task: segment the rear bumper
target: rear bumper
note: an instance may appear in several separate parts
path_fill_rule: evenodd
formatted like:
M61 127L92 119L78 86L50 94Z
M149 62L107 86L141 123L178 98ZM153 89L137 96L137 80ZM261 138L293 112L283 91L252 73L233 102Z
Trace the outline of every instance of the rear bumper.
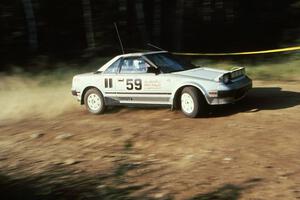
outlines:
M80 92L79 92L75 90L71 90L71 93L77 100L78 101L80 102L81 100L81 96Z
M71 93L73 96L77 96L77 91L76 90L72 90Z

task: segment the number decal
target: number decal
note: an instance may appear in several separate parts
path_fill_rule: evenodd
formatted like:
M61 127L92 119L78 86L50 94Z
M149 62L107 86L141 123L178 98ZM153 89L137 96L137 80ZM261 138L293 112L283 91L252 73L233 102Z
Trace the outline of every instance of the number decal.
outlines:
M112 88L113 86L112 82L113 84L113 82L111 78L105 78L104 81L105 88Z
M137 90L141 90L142 88L142 80L140 79L135 79L135 89Z
M140 79L134 79L136 80L130 79L126 79L126 87L127 85L126 89L129 90L134 90L132 89L138 90L142 90L142 80Z
M126 80L127 90L133 90L134 86L133 81L133 79L128 79Z

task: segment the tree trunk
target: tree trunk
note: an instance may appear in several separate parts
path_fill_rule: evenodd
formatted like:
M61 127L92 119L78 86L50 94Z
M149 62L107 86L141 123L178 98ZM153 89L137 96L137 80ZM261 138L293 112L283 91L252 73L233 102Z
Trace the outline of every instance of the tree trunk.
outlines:
M161 40L160 42L161 26L161 0L155 0L154 2L154 6L153 23L153 32L154 42L158 45L160 45Z
M181 50L183 38L182 37L182 32L184 9L184 1L186 0L177 0L176 5L176 11L175 16L176 14L176 20L174 28L174 37L175 47L177 51Z
M93 27L92 16L92 12L90 0L82 0L83 12L84 21L85 31L87 46L89 50L91 50L95 48L95 40Z
M31 51L36 51L38 48L38 42L37 33L36 20L34 14L33 6L32 5L32 1L30 0L22 0L23 6L24 6L24 10L27 26L28 35L28 39L29 47Z
M141 0L136 0L136 2L135 6L137 19L138 27L140 29L141 35L142 41L143 39L142 43L147 43L148 41L148 37L145 24L145 17L144 12L143 1Z

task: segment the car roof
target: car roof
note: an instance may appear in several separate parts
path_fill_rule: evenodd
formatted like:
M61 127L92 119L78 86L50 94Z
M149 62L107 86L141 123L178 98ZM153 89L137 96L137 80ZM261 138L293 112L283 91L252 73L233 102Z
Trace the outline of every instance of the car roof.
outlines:
M167 53L169 52L165 51L150 51L148 52L143 52L129 53L116 56L113 58L108 62L98 69L98 71L105 71L110 65L116 61L121 58L131 57L135 57L148 55L152 54Z
M118 58L123 57L127 57L142 56L151 54L166 53L168 52L166 51L150 51L148 52L142 52L130 53L124 54L117 56Z

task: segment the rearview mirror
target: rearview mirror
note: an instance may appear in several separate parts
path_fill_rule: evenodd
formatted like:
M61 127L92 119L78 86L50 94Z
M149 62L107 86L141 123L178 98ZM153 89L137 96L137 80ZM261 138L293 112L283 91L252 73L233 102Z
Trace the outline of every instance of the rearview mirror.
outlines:
M160 73L160 70L154 67L148 67L147 73L153 73L157 75Z

